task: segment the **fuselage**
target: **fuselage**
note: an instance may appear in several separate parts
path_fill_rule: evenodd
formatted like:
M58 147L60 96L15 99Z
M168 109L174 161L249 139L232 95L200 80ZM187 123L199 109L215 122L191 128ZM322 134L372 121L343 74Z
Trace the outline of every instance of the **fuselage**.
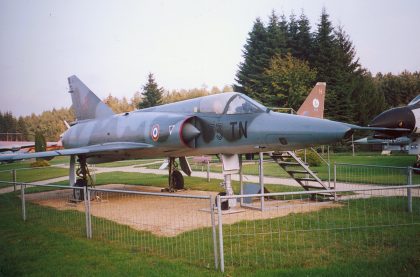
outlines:
M63 136L63 144L65 148L74 148L114 142L135 142L151 144L151 148L132 151L125 151L101 155L94 160L98 162L112 160L135 158L166 157L195 156L199 155L252 153L264 151L287 150L297 149L315 145L333 143L338 141L348 135L351 129L346 125L341 123L323 119L274 112L267 110L261 110L257 112L245 112L229 114L225 113L199 112L177 112L161 111L157 108L115 115L105 118L82 121L71 127Z

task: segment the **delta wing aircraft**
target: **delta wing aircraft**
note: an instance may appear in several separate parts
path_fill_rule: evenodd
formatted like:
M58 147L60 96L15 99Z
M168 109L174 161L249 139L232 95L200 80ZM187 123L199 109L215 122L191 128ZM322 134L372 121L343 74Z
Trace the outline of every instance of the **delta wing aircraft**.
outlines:
M274 112L243 94L234 92L211 95L116 115L91 91L75 75L68 78L73 107L77 119L61 137L64 149L60 150L23 154L0 155L0 161L11 161L32 158L43 158L59 156L70 156L70 185L87 186L89 173L87 163L98 163L130 159L164 157L169 157L169 190L182 187L183 181L181 173L176 169L175 159L178 158L180 167L188 175L192 174L185 156L220 155L223 162L223 169L227 171L238 167L238 154L300 149L312 146L334 143L351 136L354 130L367 128L313 117ZM320 99L309 96L311 104L302 110L302 114L310 115L311 110L320 111ZM318 83L312 92L325 95L325 83ZM74 174L76 157L79 166L77 182ZM229 194L233 193L231 188L226 188ZM377 128L374 130L389 130L386 128Z
M420 95L417 95L407 106L394 108L384 111L373 119L369 125L371 127L379 127L388 128L388 130L376 130L372 136L357 140L355 143L360 144L383 144L384 150L395 151L405 151L412 155L417 155L417 160L416 164L420 165ZM399 130L394 129L399 127Z

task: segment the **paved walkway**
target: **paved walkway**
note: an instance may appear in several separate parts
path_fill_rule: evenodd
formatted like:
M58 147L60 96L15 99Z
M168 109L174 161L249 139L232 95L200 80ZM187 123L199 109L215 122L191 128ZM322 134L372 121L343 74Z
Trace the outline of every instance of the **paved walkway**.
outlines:
M91 174L95 174L110 172L125 172L150 174L165 175L169 174L167 170L153 169L145 168L143 163L139 168L139 165L135 165L118 167L94 167L94 173L91 168ZM266 184L283 185L295 187L300 187L300 185L294 180L290 178L270 177L264 175L264 183ZM386 188L387 186L372 185L366 184L337 183L336 188L341 190L364 189L376 189L381 187ZM400 190L388 190L368 191L361 194L396 196L405 196L408 194L404 188ZM61 177L41 181L33 182L33 184L48 184L68 180L67 176ZM251 175L243 175L243 179L244 183L259 183L259 176ZM210 179L224 180L223 173L210 172ZM199 171L192 171L192 177L207 178L207 172ZM0 194L5 193L12 192L14 188L12 186L0 189ZM420 197L420 189L412 189L412 195L416 197ZM232 180L239 181L239 175L237 174L232 175ZM68 165L62 164L57 167L68 168ZM154 162L150 164L155 164L158 162Z

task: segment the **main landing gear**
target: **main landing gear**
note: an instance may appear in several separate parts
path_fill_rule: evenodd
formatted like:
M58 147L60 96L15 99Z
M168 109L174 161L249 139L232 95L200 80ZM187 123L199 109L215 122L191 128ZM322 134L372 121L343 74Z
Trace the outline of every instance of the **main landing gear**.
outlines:
M414 163L412 167L415 169L416 169L418 170L414 170L413 173L418 174L420 174L420 155L416 155L416 162Z
M76 171L77 179L74 185L76 187L82 188L87 186L93 184L92 178L89 172L89 170L86 161L86 157L84 156L78 156L78 160L79 166L77 170ZM84 199L84 190L80 189L74 189L73 192L73 197L75 201L83 201Z
M175 191L184 189L184 178L182 174L178 169L178 165L175 161L175 158L171 157L170 157L168 161L168 168L169 172L168 181L168 188L162 189L162 192L175 192Z

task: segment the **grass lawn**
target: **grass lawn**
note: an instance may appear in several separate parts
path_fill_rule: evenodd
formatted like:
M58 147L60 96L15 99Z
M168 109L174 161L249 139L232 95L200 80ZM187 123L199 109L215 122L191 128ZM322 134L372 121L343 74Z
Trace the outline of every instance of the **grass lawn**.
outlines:
M44 168L22 169L17 171L16 175L17 179L17 182L32 182L50 179L64 176L68 175L68 169L63 168L49 167ZM0 173L0 180L12 182L13 177L11 171L4 171ZM4 184L0 184L0 186L5 186Z
M82 213L61 212L29 204L28 209L36 209L40 212L48 213L49 217L30 219L26 222L21 221L18 200L10 195L0 195L0 250L0 276L132 276L214 276L218 275L215 271L169 258L164 258L137 251L126 245L110 241L96 240L87 240L83 234L84 226L84 217ZM70 222L71 226L66 225Z
M163 159L145 159L141 160L131 160L112 162L108 163L104 163L98 164L98 167L115 167L134 166L140 166L145 164L154 163L156 163L155 162L159 164L158 167L163 163Z
M243 221L230 225L224 225L224 239L226 274L220 274L213 269L211 232L209 227L183 233L175 237L160 237L144 231L138 231L102 218L92 217L94 238L90 241L85 238L85 214L74 211L61 211L27 202L28 222L21 221L19 198L10 193L0 196L0 276L86 276L113 276L117 275L138 276L304 276L312 275L321 276L359 275L364 276L420 276L420 199L413 198L413 213L405 213L406 199L401 197L376 198L353 200L343 203L340 207L302 214L294 212L286 217L258 220L258 211L254 221ZM96 174L96 185L112 183L166 187L167 175L116 172ZM209 183L203 178L185 177L186 188L207 191L222 191L219 180L213 180ZM295 187L266 185L270 191L297 191ZM57 169L49 168L39 172L40 178L46 179L51 178L46 172ZM394 156L401 164L410 162L406 156ZM28 193L52 188L27 188ZM233 182L235 193L239 192L239 182ZM201 243L197 256L194 246L197 242ZM339 160L346 155L336 155ZM29 172L27 178L35 178ZM69 182L59 182L65 186ZM381 156L372 159L386 158Z
M406 177L400 173L402 172L405 174L401 169L396 170L392 169L376 168L368 168L360 166L356 167L343 166L337 165L337 181L348 182L356 182L372 184L401 184L406 182ZM331 180L333 180L333 163L339 164L343 163L352 164L385 166L406 167L413 166L416 157L408 155L398 155L384 156L377 153L356 153L355 158L349 153L339 153L337 154L331 154L330 159L331 166L330 171ZM271 162L264 163L264 175L267 176L289 178L289 175L275 163ZM250 175L258 175L258 161L244 161L243 166L243 173ZM323 180L328 180L328 166L324 163L320 166L309 167ZM221 163L217 164L211 164L211 172L222 172L222 168ZM193 170L201 170L201 166L192 165ZM292 169L300 169L297 167L288 167ZM272 161L268 157L265 161ZM152 165L147 168L154 168Z
M99 186L106 184L118 184L141 185L160 187L165 188L167 187L168 179L167 175L145 174L126 172L120 172L109 172L96 174L96 180L95 185ZM220 186L221 180L213 179L209 182L204 178L192 177L184 177L185 187L187 189L207 191L214 191L221 192L225 190ZM270 192L279 192L298 191L303 189L296 187L277 185L273 185L267 184L266 186ZM240 190L239 186L239 182L233 181L233 188L236 194L238 194ZM59 182L54 184L58 185L68 185L67 181Z
M19 199L11 194L0 195L0 249L8 249L0 252L0 276L18 276L22 275L39 276L113 276L117 275L134 276L304 276L312 275L325 276L351 275L356 276L420 276L420 229L418 224L420 220L419 199L414 199L415 214L407 214L404 210L406 200L399 197L353 200L339 208L329 209L303 214L293 214L283 217L264 220L244 221L230 225L224 225L224 239L226 274L221 274L213 270L211 239L197 241L197 234L210 238L211 228L186 232L175 237L161 237L142 231L137 231L125 226L100 218L93 217L94 238L88 241L84 236L84 213L72 211L61 211L28 203L27 208L29 215L27 222L20 220ZM191 256L195 246L201 250L197 256ZM100 229L105 224L108 228Z

